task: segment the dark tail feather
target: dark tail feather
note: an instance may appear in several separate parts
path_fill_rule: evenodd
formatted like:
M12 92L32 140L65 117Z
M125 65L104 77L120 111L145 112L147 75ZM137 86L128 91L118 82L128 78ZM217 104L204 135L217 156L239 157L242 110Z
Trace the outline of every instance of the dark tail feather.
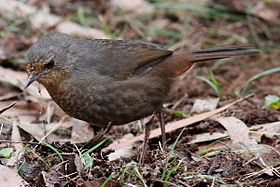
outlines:
M235 56L252 55L259 53L259 50L256 49L252 47L242 46L233 46L231 47L224 47L205 49L201 50L192 52L193 56L193 62L204 61L219 59L227 58Z

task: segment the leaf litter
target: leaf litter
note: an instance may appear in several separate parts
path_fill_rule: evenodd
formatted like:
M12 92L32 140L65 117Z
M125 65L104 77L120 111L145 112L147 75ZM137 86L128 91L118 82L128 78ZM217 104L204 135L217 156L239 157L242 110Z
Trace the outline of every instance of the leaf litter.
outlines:
M143 136L141 123L132 123L124 126L114 127L108 134L112 138L104 137L97 142L92 141L102 130L71 119L52 102L45 89L41 86L41 93L38 93L38 86L32 86L23 92L26 78L22 65L22 54L36 39L35 33L43 24L42 32L57 31L74 33L80 36L104 38L117 36L132 39L144 38L159 43L169 45L173 48L195 48L242 43L246 45L251 42L252 25L249 29L244 21L234 22L203 17L204 13L194 14L190 23L204 22L206 29L199 26L196 32L189 32L188 27L181 24L188 16L183 8L193 11L195 7L183 3L178 6L170 6L153 6L153 1L138 0L143 9L121 5L116 0L113 9L110 4L102 6L103 12L89 28L64 18L72 16L69 7L60 7L64 12L62 17L54 11L56 5L48 1L42 2L43 6L11 0L1 6L0 12L4 21L23 18L31 23L31 30L25 23L14 27L19 33L23 27L26 32L19 37L15 32L7 38L8 45L0 48L1 63L0 72L0 107L1 111L0 122L0 151L11 147L12 155L11 159L0 158L1 166L6 171L8 165L13 166L13 172L5 172L1 176L15 179L14 183L20 183L17 173L30 184L37 186L61 184L71 186L97 186L140 185L155 186L159 185L178 186L214 186L236 184L247 186L262 184L276 184L279 177L279 127L280 115L276 108L264 109L264 98L268 95L280 96L277 87L279 74L275 73L255 80L246 91L255 93L255 97L242 102L227 104L237 99L233 93L240 93L241 88L252 77L265 69L276 69L279 65L275 59L280 53L272 49L269 54L264 53L259 57L229 60L237 62L215 64L214 68L205 63L198 66L181 78L169 98L166 106L165 119L168 133L167 150L163 151L159 145L160 130L155 123L152 131L145 165L141 166L137 162ZM192 78L198 75L207 75L210 68L216 81L222 85L219 100L207 106L203 105L203 110L194 110L197 114L190 114L196 100L209 100L209 96L216 97L211 87ZM259 34L259 41L273 38L278 33ZM149 14L154 17L162 32L154 28L155 24L145 17ZM274 24L275 16L270 18L255 14L257 10L254 6L255 15ZM76 6L84 6L87 2L64 2ZM254 60L254 67L242 65ZM49 10L40 9L51 4ZM0 45L2 40L6 36L1 34ZM21 58L19 61L13 61L12 58ZM171 115L182 112L186 115ZM125 22L121 17L127 14ZM17 104L11 105L15 99ZM145 29L146 24L151 30ZM208 6L206 3L198 6ZM25 16L35 14L29 18ZM185 116L192 116L184 120ZM19 38L18 44L15 38Z

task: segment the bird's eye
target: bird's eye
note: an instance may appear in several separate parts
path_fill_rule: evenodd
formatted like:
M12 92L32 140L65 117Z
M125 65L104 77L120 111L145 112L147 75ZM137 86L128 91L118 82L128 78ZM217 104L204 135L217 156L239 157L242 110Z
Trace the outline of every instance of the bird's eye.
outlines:
M50 60L47 64L44 65L45 70L46 69L50 69L54 67L54 60Z

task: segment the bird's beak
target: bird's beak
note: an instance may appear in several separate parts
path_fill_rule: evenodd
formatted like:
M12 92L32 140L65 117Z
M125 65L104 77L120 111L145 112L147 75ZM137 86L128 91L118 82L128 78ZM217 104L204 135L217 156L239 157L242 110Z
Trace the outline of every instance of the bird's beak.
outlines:
M29 87L37 78L38 76L34 74L30 74L29 76L28 74L28 78L26 84L25 89Z

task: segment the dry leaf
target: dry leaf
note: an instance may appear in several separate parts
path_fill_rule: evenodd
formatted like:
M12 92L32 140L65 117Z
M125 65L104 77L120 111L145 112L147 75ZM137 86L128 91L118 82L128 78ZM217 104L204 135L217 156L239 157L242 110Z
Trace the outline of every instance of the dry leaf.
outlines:
M49 13L42 10L37 10L37 9L22 2L13 0L6 1L4 0L0 0L0 12L2 16L13 18L20 18L25 17L29 19L33 28L40 29L44 29L53 28L60 32L77 35L85 37L96 38L108 38L108 37L103 31L96 29L88 27L83 27L75 23L68 21L64 21L63 18Z
M269 2L262 1L258 0L230 0L232 1L224 0L215 0L215 2L219 3L228 8L235 11L243 12L247 12L249 6L250 8L250 13L253 15L261 18L272 23L279 23L280 13L280 1L276 1L276 0Z
M49 133L53 132L60 127L61 124L59 123L44 124L40 124L30 123L20 122L18 125L19 127L34 137L37 141L41 141L45 136L51 134Z
M79 176L82 176L82 174L84 170L84 166L82 160L81 161L82 156L77 154L75 154L74 163L76 167L77 172Z
M221 117L217 119L214 119L221 124L222 124L224 128L226 128L227 131L229 135L233 145L237 145L241 143L245 145L257 144L257 142L249 138L249 130L245 123L242 121L234 117Z
M216 132L212 133L205 133L194 135L191 141L187 143L190 144L201 143L210 141L214 141L220 139L228 137L228 134L227 133L223 133Z
M108 156L108 160L111 161L117 160L121 158L129 158L135 155L137 152L133 150L130 148L123 148L115 150L115 152L109 154Z
M260 129L259 132L268 133L269 136L269 133L280 133L280 122L272 122L274 123L269 123L265 124L257 125L250 127L253 129Z
M113 7L117 7L122 10L126 12L133 12L133 14L138 14L142 15L149 14L153 12L153 8L147 1L143 0L133 0L133 4L131 0L111 0L111 4Z
M247 126L240 120L234 117L220 117L222 118L214 119L217 121L225 127L231 139L232 143L231 148L241 154L246 156L247 154L256 156L256 158L258 158L257 162L264 167L272 166L276 166L279 162L280 157L279 152L267 145L261 144L257 144L257 142L249 137L249 130Z
M0 166L0 176L1 186L6 186L6 187L10 186L13 187L28 186L28 183L25 181L19 176L16 168L11 168L1 165Z
M276 134L280 134L280 122L276 122L272 123L264 124L260 125L256 125L249 128L250 132L250 137L260 142L261 138L261 136L265 135L268 137L272 137ZM216 140L225 138L229 136L227 132L223 132L225 133L206 133L195 135L193 137L189 144L197 143L201 143L209 141L214 141Z
M6 68L4 68L0 66L0 82L2 82L10 84L24 91L27 78L27 74L23 72L16 71ZM29 86L26 90L29 94L34 96L38 98L46 99L50 99L50 97L46 89L42 87L40 94L38 91L38 83L33 84Z
M17 18L26 17L24 16L30 15L36 12L36 8L33 7L25 4L23 2L14 0L0 0L0 5L1 3L0 9L0 13L1 15L12 19Z
M61 180L60 180L62 176L62 174L58 171L52 168L53 169L49 172L42 171L41 173L43 177L45 184L48 187L55 187L53 186L57 185L61 183Z
M17 102L14 102L9 105L1 109L0 110L0 114L1 114L7 110L13 107L16 103Z
M191 110L192 113L201 113L203 112L215 110L217 106L220 99L221 98L212 98L208 99L196 99Z
M17 119L20 121L29 122L29 123L34 121L40 113L40 112L42 109L40 105L38 103L21 101L17 101L17 104L13 107L6 111L3 115L3 116L7 116L10 118ZM0 102L0 108L1 108L11 102L6 101L4 102Z
M259 125L252 126L250 129L252 132L254 139L255 139L259 142L261 141L261 137L264 135L269 138L273 138L276 135L280 136L280 122L273 122L275 123L270 123Z
M30 18L30 21L32 25L32 28L37 29L47 29L53 27L54 27L62 21L62 18L58 16L50 14L50 13L43 11L38 11L35 15Z
M72 118L70 123L72 123L72 130L71 139L71 143L75 144L80 143L85 143L89 141L93 138L94 135L93 130L89 123L73 118Z
M13 147L15 148L15 152L14 152L12 157L8 160L7 165L8 166L15 166L17 163L22 157L24 153L24 149L22 143L17 143L20 142L21 142L21 138L18 127L18 121L14 121L12 127L13 127L12 130L11 141L14 142L18 142L16 143L12 143Z
M124 147L116 150L108 155L108 159L109 161L113 161L121 158L122 157L128 158L131 157L137 153L132 149L132 145L129 146L125 147ZM132 141L130 140L134 138L133 134L130 133L125 135L121 138L122 139L118 141L118 143L122 143Z
M109 38L104 32L98 29L86 27L83 27L75 23L67 21L61 23L56 27L57 31L65 33L72 35L76 35L81 37L94 38L104 39Z

